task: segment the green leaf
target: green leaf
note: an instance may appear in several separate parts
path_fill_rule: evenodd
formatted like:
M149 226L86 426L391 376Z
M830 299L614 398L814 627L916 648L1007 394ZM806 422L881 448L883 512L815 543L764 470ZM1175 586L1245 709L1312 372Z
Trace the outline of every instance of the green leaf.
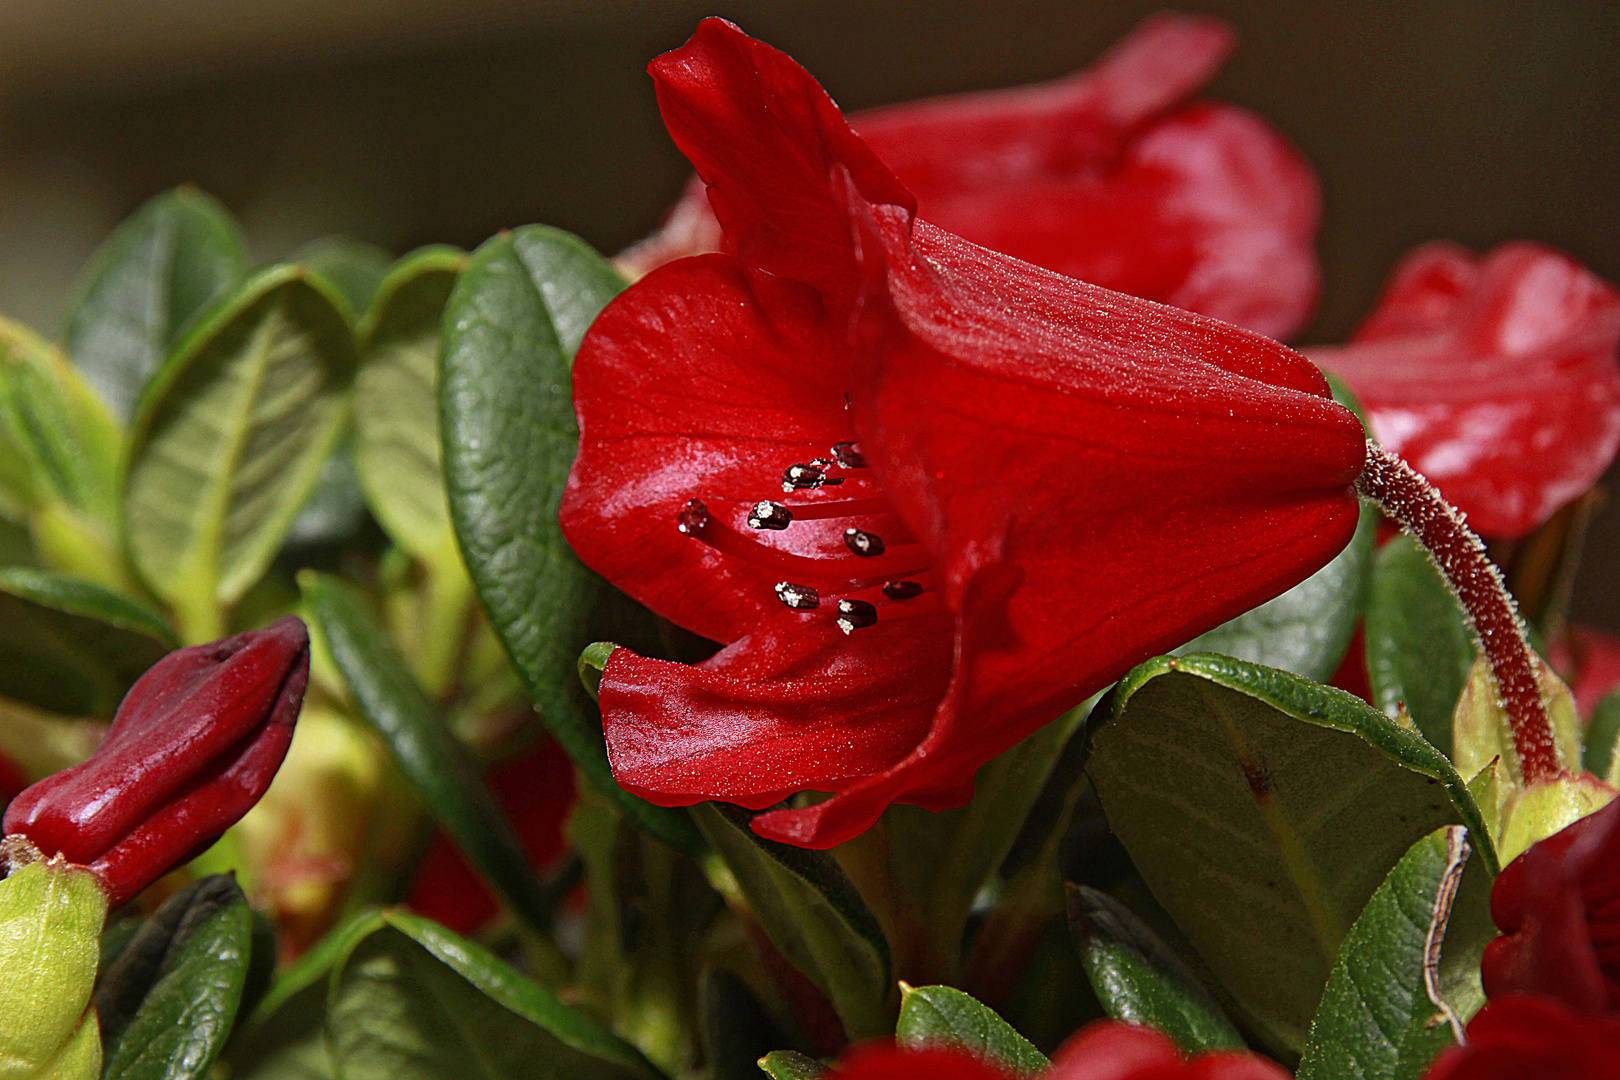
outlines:
M1317 1011L1299 1073L1300 1080L1418 1080L1435 1056L1456 1041L1452 1018L1460 1028L1483 1003L1478 963L1485 944L1496 934L1489 917L1489 879L1478 859L1469 860L1462 827L1445 827L1417 842L1371 898L1340 949ZM1425 980L1425 953L1438 949L1435 994L1453 1014L1449 1019L1437 1005ZM1448 912L1441 885L1459 888Z
M104 1080L180 1080L207 1076L232 1029L251 963L253 915L243 895L227 877L207 878L166 905L128 947L97 999L98 1008L110 1019ZM144 994L138 993L155 976Z
M625 285L609 265L574 236L531 225L487 241L470 258L447 305L440 391L444 467L453 520L468 570L495 629L548 727L579 767L633 821L673 845L691 851L699 842L687 813L656 807L622 790L612 779L598 717L579 682L576 666L600 583L575 557L561 535L557 512L578 443L570 390L571 358L592 318Z
M1246 1048L1244 1041L1221 1009L1189 969L1157 935L1120 902L1090 887L1069 885L1068 890L1069 924L1094 992L1108 1015L1116 1019L1152 1025L1166 1032L1187 1053L1226 1048Z
M298 266L279 266L257 273L188 335L150 384L132 431L125 490L125 530L132 561L156 594L175 606L186 640L210 640L223 630L223 609L238 600L262 575L311 492L347 418L349 388L356 362L351 330L330 287Z
M377 245L337 235L314 240L298 250L289 261L303 265L323 276L345 298L350 314L357 319L364 313L388 270L393 256Z
M711 968L702 972L698 986L701 1003L701 1026L704 1056L710 1067L712 1080L758 1080L760 1059L788 1042L763 1005L739 976L723 968Z
M1607 780L1612 786L1620 776L1620 757L1615 754L1616 744L1620 739L1620 689L1605 696L1595 708L1585 732L1582 762L1584 770Z
M1394 717L1402 704L1429 743L1449 755L1452 747L1452 715L1476 653L1475 641L1466 615L1429 557L1411 537L1402 535L1385 544L1375 557L1365 625L1368 671L1375 705Z
M874 1037L887 1032L892 1017L889 946L881 927L834 858L826 852L793 847L761 838L748 827L749 813L726 804L705 803L693 808L693 818L730 873L771 942L832 1002L851 1040Z
M1179 656L1196 652L1222 654L1288 671L1319 682L1326 682L1336 670L1365 608L1379 516L1377 510L1364 505L1354 538L1338 556L1299 585L1189 642L1175 651Z
M1224 657L1197 655L1152 660L1131 671L1116 687L1113 711L1095 718L1088 772L1110 824L1150 888L1254 1028L1277 1049L1298 1052L1340 944L1368 898L1414 841L1444 824L1465 823L1480 842L1487 865L1496 867L1480 814L1451 763L1418 735L1349 694L1293 675Z
M87 1064L100 1064L100 1037L88 1036L94 1045L84 1046L85 1030L95 1032L95 1022L87 1017L99 954L99 937L107 912L107 894L93 875L82 867L54 858L15 866L0 882L0 1026L0 1069L8 1080L77 1080L97 1074Z
M326 575L305 571L299 576L306 607L362 714L383 738L400 770L421 797L430 814L518 914L543 935L549 931L551 905L540 882L536 878L509 823L486 786L478 768L420 688L386 634L350 587Z
M429 921L400 911L383 913L384 925L355 942L332 977L327 1027L337 1074L347 1080L634 1080L661 1080L662 1074L633 1047L559 1001L478 946Z
M831 1070L814 1059L795 1051L773 1051L762 1058L758 1063L759 1068L773 1080L820 1080L831 1075Z
M344 439L337 444L321 466L314 486L288 529L284 543L291 548L339 544L354 538L366 521L366 500L358 478L351 450Z
M144 389L192 318L242 278L245 265L242 240L234 221L216 200L191 187L181 187L154 197L117 228L90 261L67 323L65 343L70 356L114 414L126 422L133 415Z
M175 646L172 633L162 619L126 596L50 572L22 567L0 568L0 694L49 711L74 716L110 717L134 681Z
M1051 1063L1041 1052L995 1012L964 992L947 986L903 987L901 1008L895 1034L898 1045L916 1048L942 1045L961 1050L1019 1076L1034 1076L1047 1070Z

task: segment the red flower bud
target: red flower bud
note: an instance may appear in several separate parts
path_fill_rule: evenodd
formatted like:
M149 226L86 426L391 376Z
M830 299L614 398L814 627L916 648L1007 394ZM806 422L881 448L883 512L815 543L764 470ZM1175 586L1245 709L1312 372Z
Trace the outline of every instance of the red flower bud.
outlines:
M1528 993L1548 995L1585 1014L1620 1014L1620 804L1620 799L1529 848L1503 870L1492 887L1492 918L1504 934L1487 945L1481 964L1484 987L1489 998Z
M1570 1011L1554 1000L1532 996L1514 996L1490 1002L1468 1025L1466 1043L1449 1049L1423 1074L1425 1080L1620 1080L1620 1019L1589 1017Z
M307 685L310 653L307 630L300 619L288 615L265 629L175 651L148 670L127 693L101 746L87 761L39 781L12 801L4 817L4 834L24 836L46 855L60 854L98 874L116 904L124 902L170 868L208 846L250 809L265 791L284 758Z

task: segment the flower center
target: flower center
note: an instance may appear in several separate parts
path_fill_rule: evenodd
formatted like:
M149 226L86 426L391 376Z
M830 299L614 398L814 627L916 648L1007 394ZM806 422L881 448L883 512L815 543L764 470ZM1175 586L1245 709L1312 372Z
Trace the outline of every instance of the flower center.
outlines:
M779 601L792 610L808 613L831 610L835 624L845 635L885 619L938 612L941 608L931 585L930 555L898 519L888 499L870 479L860 474L867 464L855 442L842 442L832 446L829 457L791 464L780 477L784 495L853 483L850 497L818 500L761 500L750 509L747 520L750 532L739 531L713 515L701 499L691 499L676 517L680 533L783 578L773 589ZM887 516L894 521L880 532L850 523L843 529L844 552L806 556L762 543L757 533L787 531L797 522L869 519Z

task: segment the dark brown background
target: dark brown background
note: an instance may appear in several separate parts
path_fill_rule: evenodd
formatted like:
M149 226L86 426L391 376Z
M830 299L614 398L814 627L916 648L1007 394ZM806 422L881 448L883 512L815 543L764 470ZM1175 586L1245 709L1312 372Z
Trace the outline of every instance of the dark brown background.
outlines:
M108 227L149 195L184 180L216 193L241 215L257 257L281 257L320 232L341 231L400 251L430 240L473 246L498 228L534 221L559 224L611 252L653 227L685 177L685 166L662 133L643 68L650 56L680 43L703 13L722 13L803 61L847 108L1055 76L1084 64L1158 3L1045 0L732 0L718 3L552 0L149 1L12 0L0 23L0 309L53 331L72 272ZM1320 240L1328 291L1306 343L1339 339L1366 309L1392 261L1413 244L1444 236L1480 248L1511 238L1535 238L1568 250L1611 280L1620 280L1620 5L1610 0L1424 0L1420 2L1233 0L1183 5L1228 16L1243 32L1243 46L1209 93L1263 111L1304 149L1322 176L1327 211ZM1576 589L1576 616L1620 630L1620 504L1601 515Z

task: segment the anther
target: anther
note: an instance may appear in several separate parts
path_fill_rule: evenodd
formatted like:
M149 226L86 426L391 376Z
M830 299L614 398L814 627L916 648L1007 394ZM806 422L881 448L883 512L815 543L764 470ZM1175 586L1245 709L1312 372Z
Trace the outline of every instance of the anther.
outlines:
M874 605L865 601L848 599L838 601L837 608L839 615L836 622L840 630L847 635L858 629L874 625L878 618L877 610Z
M830 450L835 462L842 468L848 469L867 468L867 462L859 447L858 443L850 441L835 443Z
M885 545L881 537L876 534L850 527L844 530L844 540L847 548L856 555L864 557L874 557L884 555Z
M886 582L881 589L883 595L888 599L898 601L912 599L922 594L925 589L920 582L908 580Z
M752 528L778 531L787 529L794 519L793 513L786 507L772 501L764 500L756 504L750 512L746 523Z
M691 499L677 516L677 527L679 532L687 536L699 536L704 532L712 520L705 503L697 499Z
M784 581L775 585L776 595L783 604L792 610L813 610L819 606L820 600L818 591L813 587Z
M844 482L842 478L828 478L825 470L833 464L832 460L819 458L807 463L797 463L790 466L782 475L782 486L784 493L796 490L816 489L826 486L838 485Z

